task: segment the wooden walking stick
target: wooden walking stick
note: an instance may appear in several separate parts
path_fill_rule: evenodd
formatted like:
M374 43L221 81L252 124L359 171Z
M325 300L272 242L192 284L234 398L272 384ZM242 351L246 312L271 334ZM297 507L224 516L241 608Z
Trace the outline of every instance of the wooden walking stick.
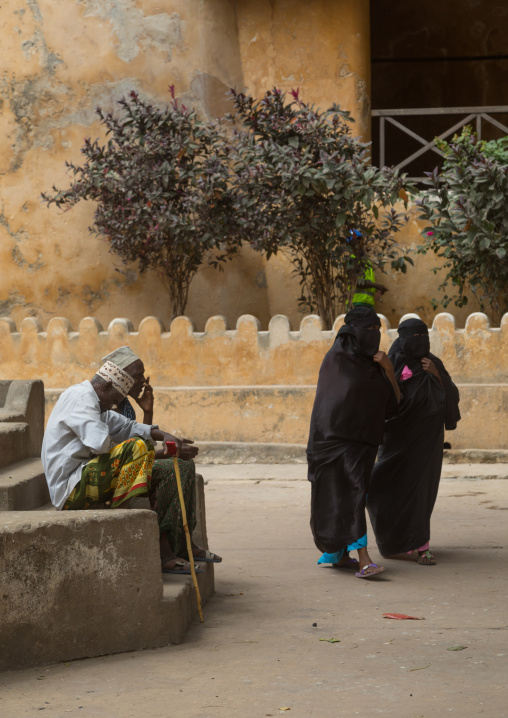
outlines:
M198 611L201 623L204 619L202 611L200 593L195 571L195 567L190 534L188 526L181 481L181 479L177 455L173 455L173 461L176 477L184 530L186 538L187 547L192 578L196 594ZM168 452L171 454L172 450L176 451L176 443L167 441L166 444L168 448Z

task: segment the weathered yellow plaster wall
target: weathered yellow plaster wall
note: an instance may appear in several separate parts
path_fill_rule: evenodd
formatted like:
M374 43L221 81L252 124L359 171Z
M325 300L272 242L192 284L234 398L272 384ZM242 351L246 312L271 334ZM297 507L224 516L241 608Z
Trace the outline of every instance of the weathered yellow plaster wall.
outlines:
M168 84L175 83L178 94L205 115L215 117L230 109L224 94L232 85L259 94L275 83L288 89L299 84L304 98L324 107L336 101L356 115L360 134L369 134L369 33L367 0L319 0L310 3L299 0L164 0L26 0L5 0L0 7L1 70L0 76L0 315L12 316L18 323L30 315L46 321L64 313L76 327L83 316L93 313L106 326L115 316L127 315L137 324L149 313L170 318L169 303L154 273L140 277L135 265L125 267L108 252L108 245L88 233L94 206L81 204L65 215L40 203L40 191L68 184L64 161L79 160L83 137L100 135L94 111L97 104L110 111L121 96L134 88L154 102L166 103ZM301 322L295 302L299 290L287 264L280 258L267 262L247 248L222 274L205 267L192 286L187 312L201 329L210 314L221 313L233 324L242 313L254 313L266 327L273 313L287 313L295 327Z
M65 215L40 203L40 191L68 184L64 160L79 160L83 137L99 135L94 110L97 104L110 111L121 96L134 88L155 102L166 102L168 84L174 83L180 96L206 114L220 114L225 110L224 94L230 86L242 83L234 4L220 0L173 0L162 3L151 0L70 0L64 4L53 0L29 0L24 6L16 0L11 0L1 5L2 64L0 86L1 121L0 158L0 314L12 314L18 320L30 314L48 318L64 310L74 321L93 310L106 322L130 305L138 319L159 306L162 315L169 307L154 274L139 278L135 267L124 267L110 255L106 244L87 233L94 207L81 205ZM116 268L128 269L123 275Z
M169 301L154 272L141 276L135 265L125 266L108 251L108 245L87 232L93 216L93 204L81 204L65 214L40 202L40 191L68 184L64 160L78 160L84 136L97 137L100 131L93 109L98 105L109 111L123 94L134 88L155 102L166 102L168 84L174 83L180 96L197 107L203 115L216 116L230 109L224 94L234 84L258 95L276 83L285 89L299 86L303 98L325 108L334 100L354 113L359 134L369 135L369 17L367 0L237 0L68 0L64 3L54 0L5 0L0 7L1 58L0 80L0 316L11 316L18 324L29 315L46 323L54 316L65 315L76 328L84 315L95 315L105 327L117 316L128 316L136 326L148 314L170 319ZM265 330L274 314L288 315L292 330L299 327L302 317L297 305L299 285L285 256L273 257L269 262L247 247L222 273L204 267L192 284L186 313L201 331L210 315L222 314L233 327L241 314L255 315ZM406 276L399 274L379 277L391 290L377 307L395 323L404 311L418 311L427 322L435 316L428 299L439 296L440 275L433 276L434 257L415 257L416 267ZM400 234L401 242L411 248L419 242L419 226L415 218ZM452 309L461 327L470 312L479 308L475 302L462 310Z
M238 5L238 22L241 53L245 80L250 92L259 95L274 86L287 90L299 87L304 100L325 108L336 102L351 111L356 121L357 134L368 140L370 136L370 21L368 0L315 0L306 2L301 0L242 0Z

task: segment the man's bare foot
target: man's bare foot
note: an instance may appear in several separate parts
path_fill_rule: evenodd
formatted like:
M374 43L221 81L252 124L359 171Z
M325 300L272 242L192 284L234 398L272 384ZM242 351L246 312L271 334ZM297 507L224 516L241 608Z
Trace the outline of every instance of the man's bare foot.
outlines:
M162 569L171 570L177 568L177 564L188 564L188 562L181 558L174 556L172 557L167 557L161 558L161 565Z
M209 562L214 563L218 563L222 562L222 557L218 556L219 555L213 553L208 550L193 544L192 550L194 559L198 561Z
M421 565L435 565L436 561L434 556L428 548L426 551L418 552L417 563Z
M168 565L177 561L184 561L184 559L181 559L176 556L168 539L166 534L164 533L160 535L160 553L161 563L162 569L172 569L174 565Z
M166 573L188 575L192 573L190 562L178 557L168 559L162 559L161 564L162 572ZM194 565L194 573L203 573L203 569L196 565Z

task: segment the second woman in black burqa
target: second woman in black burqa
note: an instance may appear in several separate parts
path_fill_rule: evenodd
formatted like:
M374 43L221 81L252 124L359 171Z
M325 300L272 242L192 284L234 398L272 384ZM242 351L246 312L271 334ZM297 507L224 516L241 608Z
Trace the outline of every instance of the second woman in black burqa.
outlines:
M427 325L419 319L407 319L400 324L398 330L399 337L392 346L389 353L402 394L398 415L386 421L384 438L371 479L367 505L379 549L383 556L418 551L418 562L425 565L434 565L435 559L429 548L431 516L437 496L443 456L444 429L455 429L460 418L458 406L459 393L440 359L431 353Z
M308 477L311 484L311 526L316 546L324 553L318 562L360 569L355 576L368 578L385 570L372 562L367 551L365 503L370 477L378 447L382 440L385 418L397 412L398 399L400 394L391 363L385 353L379 351L380 335L380 321L374 310L366 307L356 307L345 316L345 324L339 331L333 345L324 358L320 371L311 421L307 452L308 460ZM358 550L359 564L348 556L349 550Z

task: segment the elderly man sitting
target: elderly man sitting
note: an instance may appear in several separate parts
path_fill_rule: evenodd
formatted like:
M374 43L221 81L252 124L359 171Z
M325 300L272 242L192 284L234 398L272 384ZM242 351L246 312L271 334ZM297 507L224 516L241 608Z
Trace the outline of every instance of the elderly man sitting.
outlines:
M143 364L133 355L141 367L137 366L133 376L109 359L91 380L69 387L60 397L48 421L41 454L52 503L59 509L67 510L94 508L109 501L112 508L123 507L131 497L149 493L152 500L157 487L153 474L155 455L154 443L158 441L174 441L177 447L177 455L185 461L192 460L199 450L188 440L181 440L151 424L141 424L112 410L138 385L138 393L145 383ZM167 539L167 532L161 532L161 559L163 573L190 573L189 563L176 554ZM197 546L192 547L197 560L217 561L221 559ZM190 496L189 514L195 517L195 487ZM190 531L195 527L189 522Z

